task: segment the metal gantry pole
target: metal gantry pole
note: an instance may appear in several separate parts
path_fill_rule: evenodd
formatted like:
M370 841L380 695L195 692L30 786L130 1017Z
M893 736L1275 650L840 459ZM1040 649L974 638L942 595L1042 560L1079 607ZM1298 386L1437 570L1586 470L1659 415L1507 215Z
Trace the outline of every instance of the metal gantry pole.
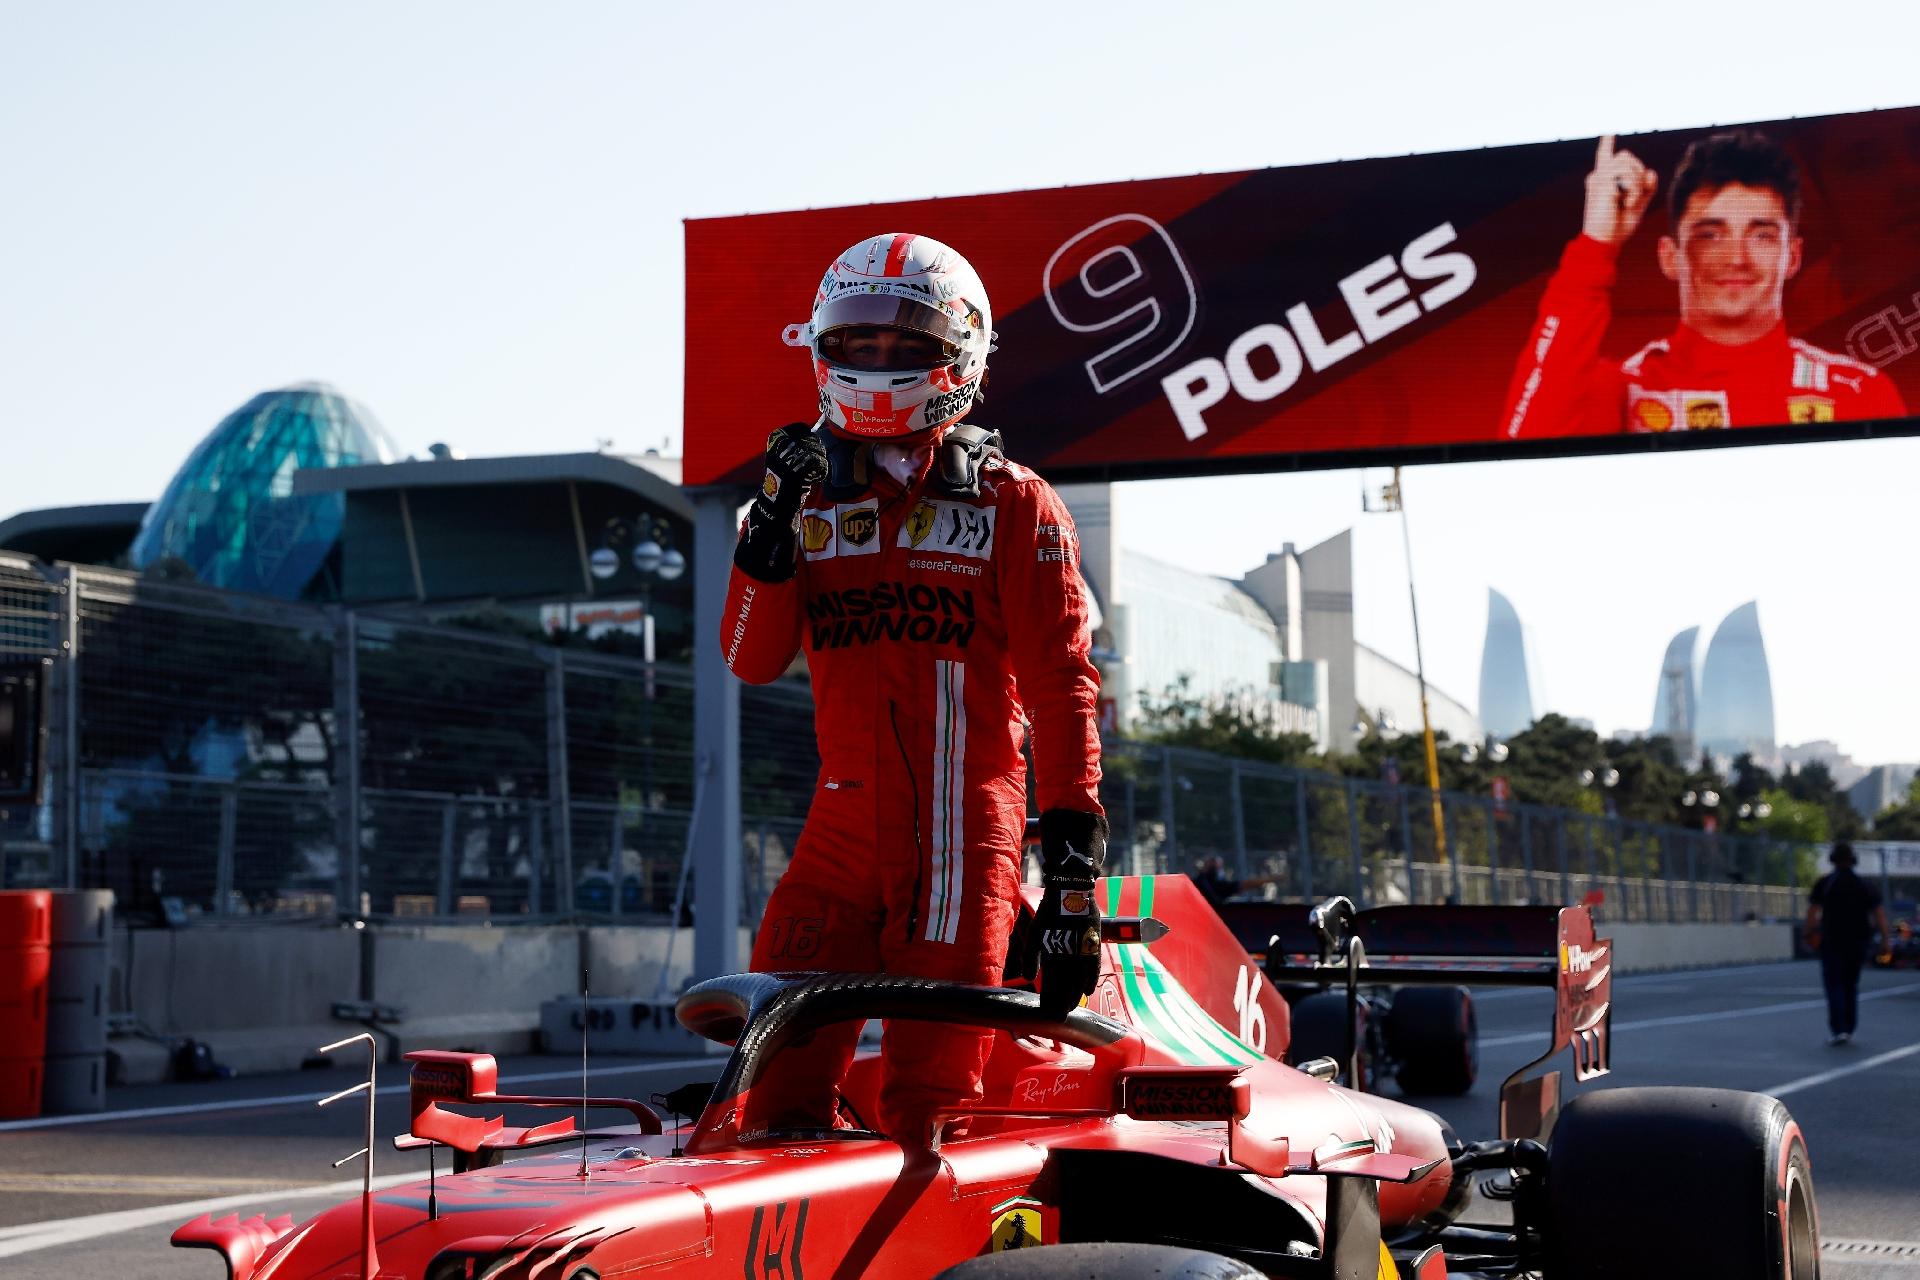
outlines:
M361 859L362 818L360 705L357 613L343 609L336 633L334 663L335 672L334 713L338 743L334 754L339 774L334 780L338 824L339 876L342 914L356 918L365 914Z
M66 855L66 888L79 889L80 835L80 668L81 630L79 625L81 584L77 568L69 564L61 591L61 647L65 661L61 688L63 717L62 750L62 786L60 798L60 820Z
M704 802L693 817L691 843L696 861L694 978L708 978L736 972L741 966L739 939L742 920L742 850L740 792L740 682L727 668L719 645L731 557L743 493L728 487L695 491L694 597L694 780L696 792L704 785Z
M552 811L550 824L556 877L555 911L569 914L574 908L574 883L571 798L564 655L560 649L549 650L546 683L548 790Z

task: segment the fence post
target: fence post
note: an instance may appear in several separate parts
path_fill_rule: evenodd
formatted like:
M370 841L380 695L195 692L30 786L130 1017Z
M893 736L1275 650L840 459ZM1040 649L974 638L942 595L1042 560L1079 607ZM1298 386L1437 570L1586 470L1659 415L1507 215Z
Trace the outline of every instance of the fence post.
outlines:
M553 810L552 834L554 847L556 881L555 910L564 913L572 912L574 905L574 890L567 712L565 689L564 654L557 648L549 650L546 680L548 743L548 794ZM653 677L649 666L648 679Z
M1520 838L1523 868L1523 884L1525 897L1528 904L1532 905L1536 897L1533 851L1531 840L1531 812L1522 808L1519 814Z
M617 795L611 820L611 835L608 862L610 893L609 912L616 920L621 916L624 888L624 848L625 830L624 807Z
M455 865L454 856L457 816L456 802L449 798L443 802L439 854L436 902L436 914L450 917L454 912Z
M1346 778L1345 786L1352 884L1352 897L1356 906L1362 908L1367 907L1367 893L1360 836L1357 802L1357 787L1354 779Z
M1449 856L1451 883L1450 901L1452 905L1460 905L1464 903L1463 882L1459 843L1457 839L1445 839L1446 809L1442 804L1440 818L1442 825L1442 830L1436 834L1436 838L1444 840Z
M362 817L360 711L357 613L342 609L335 637L333 710L338 740L335 753L336 767L341 775L334 779L338 834L341 914L351 917L364 916L366 904L362 883L361 849Z
M1617 818L1603 819L1603 824L1611 836L1613 866L1615 889L1621 903L1621 919L1628 919L1627 905L1626 878L1624 863L1624 849L1626 824ZM1641 915L1643 922L1646 916L1644 895L1641 894Z
M537 802L527 806L529 843L528 914L537 917L542 914L542 896L541 889L545 863L545 847L543 809Z
M1679 918L1675 877L1672 870L1671 833L1663 828L1656 832L1660 854L1660 872L1666 886L1666 919L1670 922L1676 922Z
M1232 814L1232 836L1236 862L1235 878L1244 880L1248 874L1245 822L1243 799L1242 774L1240 764L1236 759L1230 771L1230 802Z
M1415 874L1413 870L1413 820L1407 816L1407 794L1404 787L1394 787L1394 792L1400 796L1400 852L1407 865L1407 902L1419 902L1422 892L1415 886Z
M79 889L80 831L80 716L79 712L80 648L79 605L81 586L76 566L67 565L61 590L60 647L65 659L61 702L62 712L60 822L67 863L65 882L68 889Z
M1566 844L1566 813L1557 813L1555 817L1555 834L1556 852L1560 882L1560 896L1562 906L1572 905L1571 885Z
M1893 898L1891 886L1890 865L1892 861L1891 851L1883 843L1880 852L1881 865L1882 893L1881 901L1890 911ZM1791 889L1797 889L1797 853L1789 858L1789 868L1784 878ZM1883 940L1883 946L1889 940Z
M1590 815L1584 820L1586 853L1586 889L1590 894L1594 887L1594 882L1598 877L1598 851L1594 820Z
M1166 873L1178 867L1175 810L1175 801L1171 751L1164 746L1160 749L1161 761L1161 796L1164 837L1158 873Z
M1489 902L1497 906L1501 903L1500 878L1499 836L1497 817L1494 804L1490 799L1486 807L1487 842L1489 875Z
M221 789L220 798L219 831L216 860L214 913L219 916L231 915L231 899L233 887L238 798L235 784L230 783Z
M1685 837L1686 849L1686 871L1688 882L1689 915L1692 922L1699 922L1701 918L1700 913L1699 886L1697 863L1697 842L1691 833L1687 833Z
M1295 788L1296 830L1300 871L1300 891L1303 898L1311 903L1314 893L1313 865L1308 826L1309 814L1306 787L1306 775L1304 771L1295 771Z

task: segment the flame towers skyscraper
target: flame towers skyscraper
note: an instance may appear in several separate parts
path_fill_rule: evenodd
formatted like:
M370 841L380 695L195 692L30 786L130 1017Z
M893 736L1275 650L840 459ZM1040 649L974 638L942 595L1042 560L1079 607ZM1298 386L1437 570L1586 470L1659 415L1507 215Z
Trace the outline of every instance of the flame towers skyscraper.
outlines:
M1728 760L1744 752L1764 761L1772 759L1776 750L1770 671L1758 618L1757 603L1749 601L1730 612L1715 629L1702 664L1697 662L1699 627L1690 627L1676 634L1667 646L1657 688L1651 733L1672 738L1677 756L1686 761L1701 749Z
M1709 645L1702 671L1697 728L1700 747L1719 756L1732 757L1746 751L1762 759L1772 759L1776 748L1770 670L1761 633L1756 602L1750 601L1733 610L1722 620Z

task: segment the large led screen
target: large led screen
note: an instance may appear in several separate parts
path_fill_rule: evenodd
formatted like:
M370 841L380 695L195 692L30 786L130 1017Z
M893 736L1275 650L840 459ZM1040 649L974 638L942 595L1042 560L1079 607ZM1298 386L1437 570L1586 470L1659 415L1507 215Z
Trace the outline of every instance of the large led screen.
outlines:
M1652 445L1769 442L1920 429L1920 286L1920 107L1899 110L1235 173L690 221L687 225L686 481L693 484L752 480L769 429L818 414L810 362L780 335L807 316L817 281L838 252L872 234L913 231L947 242L973 261L992 296L998 340L976 422L1002 430L1011 454L1065 479L1614 450Z

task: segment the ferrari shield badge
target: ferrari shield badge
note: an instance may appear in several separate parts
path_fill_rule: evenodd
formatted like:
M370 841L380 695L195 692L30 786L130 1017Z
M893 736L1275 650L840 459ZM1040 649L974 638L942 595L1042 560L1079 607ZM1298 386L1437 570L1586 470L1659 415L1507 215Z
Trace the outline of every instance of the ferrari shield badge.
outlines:
M1037 1246L1043 1244L1040 1204L1036 1199L1016 1198L1005 1202L995 1208L989 1248L994 1252Z

